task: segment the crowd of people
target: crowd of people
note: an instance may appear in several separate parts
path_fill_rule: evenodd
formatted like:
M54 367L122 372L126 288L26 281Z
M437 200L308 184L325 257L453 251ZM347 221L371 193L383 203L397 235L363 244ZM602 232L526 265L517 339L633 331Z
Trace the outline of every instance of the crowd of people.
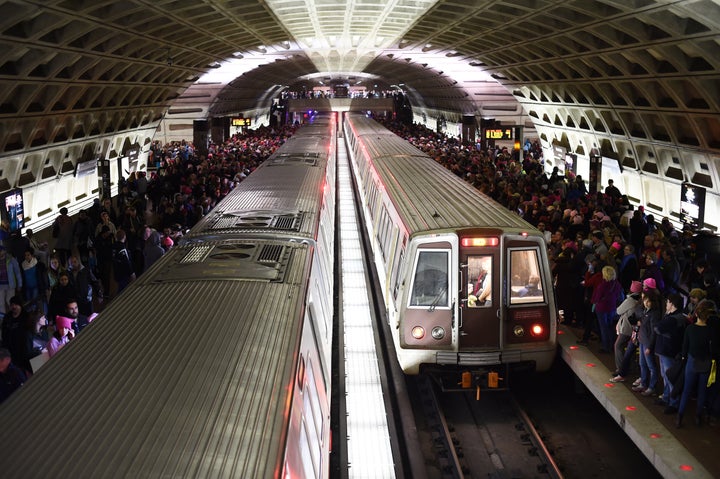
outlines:
M655 403L664 406L664 414L676 414L676 425L681 428L691 397L698 398L694 415L696 424L720 417L720 386L711 371L712 360L720 359L720 320L717 307L720 303L720 288L706 252L697 248L690 230L678 231L666 217L658 223L640 206L634 207L610 179L603 191L590 195L581 176L563 175L556 167L549 176L544 173L542 151L538 143L526 142L521 152L513 152L503 148L484 148L479 144L463 144L456 138L446 136L420 126L384 121L385 125L432 157L438 162L538 228L545 237L554 280L557 303L566 323L581 332L577 343L585 346L596 336L600 342L600 353L614 353L615 367L611 382L625 382L633 371L639 370L639 376L631 385L632 390L644 396L653 396Z
M463 144L459 139L416 125L385 121L385 125L435 159L439 163L538 228L545 237L554 278L557 302L566 322L582 333L577 342L586 344L597 335L601 343L601 352L614 353L616 368L612 382L625 382L636 368L641 373L631 387L640 394L653 397L681 424L691 397L697 396L696 422L701 423L707 413L718 416L718 382L709 385L711 359L717 359L720 340L718 279L703 251L693 247L691 231L678 231L666 217L658 223L640 206L635 208L610 180L602 192L590 195L581 176L563 175L556 167L550 175L545 174L540 143L527 141L521 151L513 152L505 148L485 148L480 144ZM54 354L86 326L102 302L111 299L173 246L185 230L192 227L294 132L296 125L273 129L264 127L230 138L221 144L210 144L206 156L196 154L191 143L151 144L149 163L158 166L148 179L144 172L133 173L120 186L117 198L98 201L72 219L64 207L52 227L53 246L38 241L29 229L21 239L0 233L0 306L3 319L2 340L12 359L14 377L33 374L30 359L44 349ZM4 351L0 349L0 379L4 377Z
M264 128L233 136L223 143L209 145L207 156L196 155L192 144L182 141L161 146L157 141L151 145L150 161L159 167L149 177L143 172L133 173L119 185L119 196L97 201L71 218L66 207L61 208L52 225L50 241L40 241L30 228L23 236L11 235L7 224L0 225L0 313L2 317L2 347L0 351L0 403L33 373L32 360L42 355L50 358L92 322L98 310L153 264L239 183L291 136L297 125L274 129Z

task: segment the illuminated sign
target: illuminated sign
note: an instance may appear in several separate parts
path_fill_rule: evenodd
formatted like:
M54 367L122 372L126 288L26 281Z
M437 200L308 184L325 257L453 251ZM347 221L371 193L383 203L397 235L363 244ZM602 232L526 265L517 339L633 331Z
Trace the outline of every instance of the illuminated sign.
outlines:
M484 138L490 140L512 140L514 136L514 128L493 128L491 129L485 129Z
M251 125L251 119L249 118L232 118L231 121L232 126L239 127L247 127Z
M680 220L683 224L688 225L693 228L702 228L704 225L705 203L706 192L705 188L692 185L684 182L681 186L680 211Z
M499 243L499 237L466 237L461 239L461 244L463 247L490 246L497 246Z

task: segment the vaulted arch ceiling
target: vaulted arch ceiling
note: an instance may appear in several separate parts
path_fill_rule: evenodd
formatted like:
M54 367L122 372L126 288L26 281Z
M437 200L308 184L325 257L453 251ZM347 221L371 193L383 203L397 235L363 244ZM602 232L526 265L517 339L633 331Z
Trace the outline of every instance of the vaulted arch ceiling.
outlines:
M267 0L263 1L187 0L0 0L0 157L15 156L128 131L152 132L168 109L206 72L221 69L233 59L255 61L244 75L224 81L209 98L211 114L256 108L269 91L314 75L344 78L356 74L370 75L387 85L404 83L425 106L454 113L481 115L489 90L492 98L509 91L521 103L547 143L557 142L584 154L593 142L607 154L636 163L659 148L690 149L706 158L717 159L720 148L720 6L716 0L477 0L469 1L439 0ZM506 88L500 91L487 80L489 74Z

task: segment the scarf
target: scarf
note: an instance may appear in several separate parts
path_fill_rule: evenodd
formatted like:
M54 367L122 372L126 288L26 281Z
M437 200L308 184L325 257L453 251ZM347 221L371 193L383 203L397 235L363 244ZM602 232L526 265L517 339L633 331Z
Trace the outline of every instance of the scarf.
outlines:
M36 266L38 261L37 258L33 257L29 261L25 260L22 262L22 266L24 270L28 270L31 269Z

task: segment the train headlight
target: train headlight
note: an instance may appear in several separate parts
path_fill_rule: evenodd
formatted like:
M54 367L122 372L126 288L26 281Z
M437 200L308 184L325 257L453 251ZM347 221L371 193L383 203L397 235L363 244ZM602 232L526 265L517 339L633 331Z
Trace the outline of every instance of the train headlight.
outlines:
M533 324L531 330L531 335L535 337L537 337L542 336L544 332L544 328L542 325L538 324Z
M416 326L412 328L412 332L411 333L413 337L414 338L418 340L422 339L425 335L425 331L423 327L419 326Z
M439 326L437 326L433 328L431 332L431 336L436 340L439 340L445 337L445 329Z
M513 332L516 337L520 337L524 336L525 332L525 331L522 325L517 325L513 327Z

